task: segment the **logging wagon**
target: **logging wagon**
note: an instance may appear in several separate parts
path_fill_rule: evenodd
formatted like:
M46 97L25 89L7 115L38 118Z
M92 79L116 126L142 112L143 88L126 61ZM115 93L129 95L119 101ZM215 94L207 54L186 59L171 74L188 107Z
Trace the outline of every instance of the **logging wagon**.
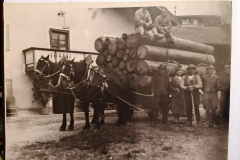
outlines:
M148 112L148 116L151 117L150 112L153 100L151 96L151 85L152 77L157 70L157 67L162 63L166 63L166 71L170 78L175 76L177 69L181 68L186 75L186 69L188 64L195 64L197 68L195 73L201 76L205 74L207 65L212 65L215 63L215 59L213 55L214 48L212 46L174 37L174 44L170 43L168 39L164 38L155 42L154 38L154 34L149 33L150 37L146 40L147 39L142 40L140 36L134 33L130 34L123 33L121 37L99 37L95 42L95 49L99 54L96 60L96 63L99 67L98 72L103 74L106 72L106 68L110 68L114 70L120 74L126 74L128 78L130 86L130 91L131 101L128 103L134 104L132 109L138 109L142 109ZM132 118L133 112L133 110L128 113L128 119Z

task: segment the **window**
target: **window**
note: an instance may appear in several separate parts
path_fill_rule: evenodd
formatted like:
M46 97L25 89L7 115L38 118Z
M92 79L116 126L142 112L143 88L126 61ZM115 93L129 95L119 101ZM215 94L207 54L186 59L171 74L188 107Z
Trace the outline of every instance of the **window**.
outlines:
M69 31L64 30L50 29L50 45L51 49L69 50L70 49L69 46Z

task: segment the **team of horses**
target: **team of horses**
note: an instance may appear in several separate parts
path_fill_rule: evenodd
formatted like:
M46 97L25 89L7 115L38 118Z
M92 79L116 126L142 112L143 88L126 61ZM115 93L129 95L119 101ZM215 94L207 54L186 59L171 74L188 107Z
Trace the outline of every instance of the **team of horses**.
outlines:
M91 67L92 60L89 56L82 61L78 62L74 62L74 60L68 60L64 57L57 63L52 62L48 57L41 56L37 63L35 71L35 78L50 78L50 85L62 93L58 93L54 96L53 100L63 115L62 125L60 127L60 131L65 131L67 123L66 120L66 114L69 113L70 115L70 123L67 130L74 130L74 119L73 115L74 111L74 103L76 98L79 101L84 110L85 116L85 126L82 128L85 130L90 130L89 113L89 103L91 102L94 109L94 114L92 122L96 124L93 130L100 130L100 125L104 123L104 121L100 121L99 117L103 116L104 112L104 107L107 102L111 102L117 105L118 111L118 119L116 123L117 126L126 125L127 116L127 112L129 109L129 105L125 102L129 101L129 97L127 92L129 91L129 84L127 76L124 74L120 74L114 70L110 69L106 69L106 72L103 74L98 72L97 68ZM72 93L70 94L61 94L63 93Z

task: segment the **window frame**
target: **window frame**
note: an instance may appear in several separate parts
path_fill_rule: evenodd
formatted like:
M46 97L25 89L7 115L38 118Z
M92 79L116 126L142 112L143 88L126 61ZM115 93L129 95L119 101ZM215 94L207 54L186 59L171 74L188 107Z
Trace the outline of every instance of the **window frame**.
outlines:
M50 46L50 49L52 49L52 43L51 45L52 39L52 33L55 32L61 34L66 34L66 50L70 50L70 41L69 34L69 30L64 30L51 28L49 30ZM57 50L62 50L65 51L63 49L59 49Z

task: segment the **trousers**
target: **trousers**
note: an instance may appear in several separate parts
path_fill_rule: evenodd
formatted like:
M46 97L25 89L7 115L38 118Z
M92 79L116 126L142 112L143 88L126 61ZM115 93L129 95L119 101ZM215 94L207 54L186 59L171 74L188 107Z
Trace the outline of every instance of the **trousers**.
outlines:
M154 98L154 104L153 113L158 113L159 111L159 107L161 108L162 112L162 118L163 116L162 122L164 122L162 123L167 122L168 118L169 107L168 106L168 95L166 94L161 94L155 97ZM156 116L152 118L157 119L157 116L159 115L155 114L153 115Z

